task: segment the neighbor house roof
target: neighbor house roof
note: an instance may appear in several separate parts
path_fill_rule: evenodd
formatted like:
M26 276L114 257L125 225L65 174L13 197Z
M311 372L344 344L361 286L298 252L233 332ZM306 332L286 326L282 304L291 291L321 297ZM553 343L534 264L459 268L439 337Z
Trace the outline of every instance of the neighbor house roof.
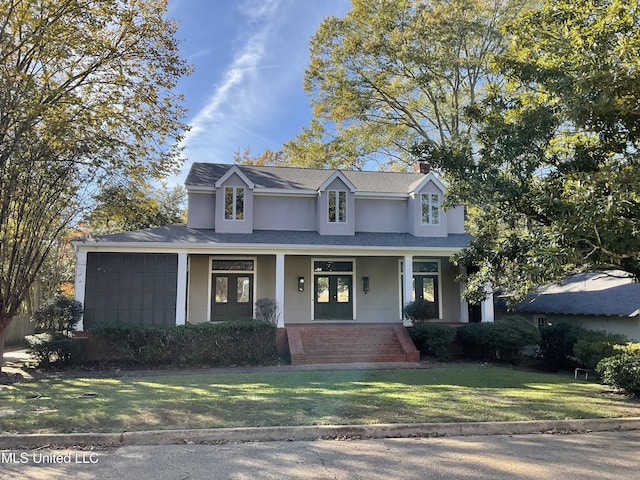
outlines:
M619 316L632 317L640 315L640 283L634 281L629 274L621 271L610 271L608 272L591 272L574 275L560 283L539 288L536 292L527 296L524 301L513 307L518 312L573 315Z
M291 167L255 166L235 165L247 179L254 184L256 188L272 189L317 190L338 170L324 169L314 169ZM409 194L427 178L433 178L436 183L441 184L433 174L397 172L381 172L340 170L346 178L360 192L383 193L396 193ZM213 187L234 165L229 164L201 163L196 162L192 166L185 182L186 187Z
M318 246L341 247L417 248L451 250L460 249L468 246L472 238L469 234L450 234L445 237L416 237L407 233L375 233L359 232L354 235L322 235L313 231L293 231L257 230L250 234L228 233L220 233L210 229L192 229L183 224L139 230L95 237L73 243L78 246L87 245L116 246L120 245L151 246L170 246L183 247L196 246L205 248L223 245L288 246Z

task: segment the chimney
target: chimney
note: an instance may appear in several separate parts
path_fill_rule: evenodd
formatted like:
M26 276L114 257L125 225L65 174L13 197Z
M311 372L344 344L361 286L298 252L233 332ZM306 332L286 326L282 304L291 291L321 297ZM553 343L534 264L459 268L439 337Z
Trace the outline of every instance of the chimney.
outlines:
M424 162L419 162L414 165L414 171L415 173L428 174L430 171L430 166L428 163Z

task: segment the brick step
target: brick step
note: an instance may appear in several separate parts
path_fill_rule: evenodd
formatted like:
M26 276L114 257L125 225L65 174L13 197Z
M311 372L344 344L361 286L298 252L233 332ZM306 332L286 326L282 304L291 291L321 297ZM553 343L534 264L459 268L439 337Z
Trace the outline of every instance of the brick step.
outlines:
M378 325L362 326L300 326L287 328L292 364L329 363L387 362L419 361L419 355L404 328L398 325L382 326Z

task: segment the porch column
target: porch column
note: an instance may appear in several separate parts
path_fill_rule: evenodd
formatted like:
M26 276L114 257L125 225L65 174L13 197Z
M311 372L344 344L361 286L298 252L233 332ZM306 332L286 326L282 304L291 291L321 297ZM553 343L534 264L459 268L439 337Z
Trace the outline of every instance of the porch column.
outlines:
M279 313L277 321L277 328L284 328L284 319L285 297L285 255L279 252L276 256L275 289L275 297L276 303Z
M186 320L186 308L187 286L187 253L178 253L178 263L176 297L176 318L175 325L184 325Z
M494 305L493 290L489 284L485 284L485 292L487 292L487 297L481 304L481 310L482 322L494 322Z
M85 297L86 275L87 251L76 250L76 267L74 287L75 295L75 299L84 306ZM80 321L76 324L75 329L78 331L83 331L83 318L81 317Z
M466 282L460 281L460 290L459 294L460 306L460 323L469 323L469 309L468 302L464 299L463 294L466 288ZM466 274L466 267L460 265L459 270L460 275Z
M404 302L403 307L412 301L413 289L413 257L410 255L405 255L404 259L403 272L403 292ZM404 319L403 315L402 317L403 321Z

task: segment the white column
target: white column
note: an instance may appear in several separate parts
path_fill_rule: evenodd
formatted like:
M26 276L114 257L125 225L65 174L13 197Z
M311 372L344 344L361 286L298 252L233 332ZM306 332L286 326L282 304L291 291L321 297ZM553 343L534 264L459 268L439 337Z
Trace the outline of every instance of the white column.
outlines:
M466 282L460 281L460 289L459 293L460 307L460 323L469 323L469 309L468 302L464 299L463 294L466 288ZM466 273L466 267L460 265L459 270L459 274L462 275Z
M482 322L494 322L494 304L493 291L490 285L486 283L485 288L485 292L487 292L487 296L485 300L481 304L481 310Z
M75 293L75 299L84 306L86 282L86 273L87 251L77 249L76 252L76 267L74 287ZM83 331L83 319L82 317L75 327L76 331Z
M276 299L276 304L280 314L278 317L277 328L284 328L285 294L285 254L280 253L276 254L275 291Z
M413 257L409 255L405 255L404 259L403 272L403 292L404 302L403 307L412 301L413 289Z
M187 260L188 256L187 253L178 253L178 266L177 277L176 300L176 318L175 325L184 325L186 321L186 308L187 286Z

